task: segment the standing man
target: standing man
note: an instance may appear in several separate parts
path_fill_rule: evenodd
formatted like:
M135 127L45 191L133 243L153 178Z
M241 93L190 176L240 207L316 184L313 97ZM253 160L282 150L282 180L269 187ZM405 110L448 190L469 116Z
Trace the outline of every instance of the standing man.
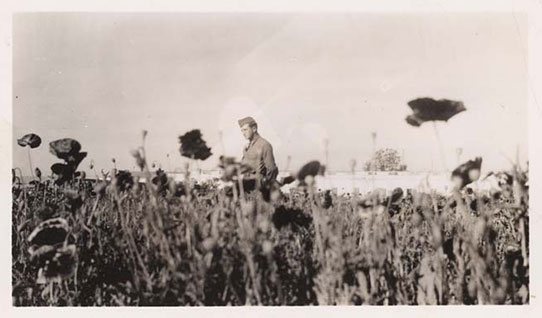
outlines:
M258 134L258 126L255 120L251 117L246 117L237 121L244 136L249 142L244 148L243 152L242 163L252 167L251 175L255 175L259 173L262 178L262 185L269 185L275 181L278 174L278 169L275 163L272 146L269 142Z

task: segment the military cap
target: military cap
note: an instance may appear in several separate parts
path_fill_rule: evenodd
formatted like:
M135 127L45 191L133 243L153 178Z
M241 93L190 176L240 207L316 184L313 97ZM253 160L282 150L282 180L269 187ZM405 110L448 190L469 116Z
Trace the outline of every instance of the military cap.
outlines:
M240 127L244 126L246 124L250 124L251 126L256 124L256 122L253 118L249 116L238 120L238 123Z

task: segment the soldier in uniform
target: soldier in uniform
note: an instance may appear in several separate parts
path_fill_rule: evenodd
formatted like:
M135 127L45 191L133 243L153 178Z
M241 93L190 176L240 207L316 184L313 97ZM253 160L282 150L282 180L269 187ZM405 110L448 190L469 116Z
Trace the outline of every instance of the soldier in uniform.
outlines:
M258 134L258 126L255 120L251 117L246 117L238 120L238 123L244 136L248 140L248 144L244 147L242 159L242 162L252 168L252 171L248 173L248 177L255 177L259 174L261 181L261 185L268 186L275 182L278 174L278 169L276 165L271 144L265 139Z

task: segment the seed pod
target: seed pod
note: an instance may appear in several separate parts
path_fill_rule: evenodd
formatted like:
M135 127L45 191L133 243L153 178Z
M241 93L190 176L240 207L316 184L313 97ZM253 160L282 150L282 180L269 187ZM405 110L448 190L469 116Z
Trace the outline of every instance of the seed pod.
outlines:
M41 171L37 166L35 169L35 174L38 179L41 180L42 175Z

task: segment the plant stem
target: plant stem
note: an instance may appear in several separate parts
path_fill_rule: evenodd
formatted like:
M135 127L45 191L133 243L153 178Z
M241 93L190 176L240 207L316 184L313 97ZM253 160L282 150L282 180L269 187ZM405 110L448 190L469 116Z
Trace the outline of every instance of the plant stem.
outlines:
M33 180L34 178L34 173L32 163L30 151L30 149L31 148L27 147L27 150L29 162L30 170L32 178Z
M446 172L449 172L448 166L447 165L444 151L443 147L439 134L436 122L434 121L433 120L433 125L435 136L436 137L439 150L441 157L442 163Z
M54 303L53 287L54 282L51 281L49 286L50 296L50 300L52 306Z

